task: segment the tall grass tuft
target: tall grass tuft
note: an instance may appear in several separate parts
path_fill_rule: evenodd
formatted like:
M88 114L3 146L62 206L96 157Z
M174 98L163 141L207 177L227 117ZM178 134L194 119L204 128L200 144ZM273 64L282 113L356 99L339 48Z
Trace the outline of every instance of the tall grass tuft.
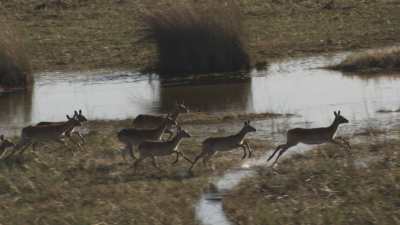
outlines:
M346 59L337 65L330 67L332 69L340 70L344 71L353 72L369 72L392 71L400 71L400 47L389 47L391 48L386 48L374 50L370 50L363 52L349 55Z
M25 46L23 42L19 37L19 33L15 30L15 26L10 24L6 19L0 18L0 82L0 87L6 88L25 88L32 82L32 78L31 69Z
M217 72L228 72L248 69L250 64L250 60L245 43L245 39L240 10L236 3L228 1L223 3L211 3L206 6L193 3L191 5L185 4L180 4L160 10L150 10L144 13L141 18L142 25L141 31L143 35L143 40L148 41L155 44L157 51L157 61L154 69L161 74L172 75Z

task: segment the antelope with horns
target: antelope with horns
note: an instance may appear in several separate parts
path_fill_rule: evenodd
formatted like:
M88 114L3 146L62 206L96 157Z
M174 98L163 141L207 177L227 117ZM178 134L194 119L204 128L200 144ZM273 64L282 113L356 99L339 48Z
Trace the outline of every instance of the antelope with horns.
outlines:
M22 155L25 150L32 144L32 149L34 150L37 143L52 141L59 143L67 147L65 142L61 138L65 136L65 132L70 129L81 125L80 121L73 117L71 119L67 114L68 121L63 123L37 126L29 126L22 129L21 135L21 139L15 147L13 152L6 157L8 158L15 154L19 149L19 155Z
M69 138L70 138L72 134L74 134L78 136L82 142L83 143L85 143L85 140L81 133L79 132L80 131L75 129L78 127L70 127L72 128L67 128L69 129L65 131L65 136ZM74 118L81 122L81 124L86 122L88 121L86 117L82 114L82 110L79 110L79 113L78 111L74 111ZM62 121L64 122L40 122L35 126L51 125L62 124L66 122L67 121Z

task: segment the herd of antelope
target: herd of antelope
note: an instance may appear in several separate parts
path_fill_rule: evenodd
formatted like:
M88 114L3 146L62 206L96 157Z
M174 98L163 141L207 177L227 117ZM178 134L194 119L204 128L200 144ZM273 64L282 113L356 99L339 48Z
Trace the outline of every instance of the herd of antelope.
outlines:
M134 164L135 172L138 166L145 158L151 158L153 167L160 169L157 164L156 157L171 155L175 154L176 158L173 164L177 163L180 156L192 164L189 169L190 172L201 158L204 164L218 151L223 152L240 148L244 150L242 158L251 157L253 151L245 137L249 132L256 132L256 129L250 125L250 121L246 121L240 131L234 135L222 137L209 137L202 142L202 147L201 152L197 155L193 161L184 155L179 149L179 145L184 138L189 138L192 136L178 124L177 120L180 113L187 113L188 110L184 104L177 103L174 112L166 116L144 115L140 115L135 118L133 122L133 127L120 130L117 134L118 139L125 147L121 150L122 156L125 160L128 153L131 158L135 160ZM81 111L74 111L73 117L66 116L67 120L62 122L41 122L33 126L29 126L22 129L20 140L16 145L2 135L0 137L0 159L5 160L16 155L22 155L30 145L34 151L37 145L36 144L51 141L57 142L69 148L64 141L65 137L78 147L81 147L86 141L78 129L82 124L88 121ZM335 118L331 125L327 127L313 128L309 129L299 128L292 129L287 132L287 143L278 146L274 152L270 155L267 161L269 161L278 153L272 165L275 165L280 157L290 148L300 143L309 144L314 144L331 143L343 146L350 150L350 145L347 141L339 142L333 137L340 124L349 122L339 112L334 112ZM74 142L70 135L77 135L80 139L80 143ZM165 141L162 137L168 132L169 136Z

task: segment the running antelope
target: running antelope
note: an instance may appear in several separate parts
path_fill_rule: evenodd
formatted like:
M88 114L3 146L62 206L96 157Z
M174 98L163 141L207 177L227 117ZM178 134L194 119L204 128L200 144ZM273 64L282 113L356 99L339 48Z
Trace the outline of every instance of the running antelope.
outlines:
M79 131L79 130L75 129L78 127L70 127L72 128L67 128L69 129L65 131L65 136L69 138L69 139L71 138L71 134L74 134L78 136L82 142L83 143L85 143L84 137L82 135ZM78 111L74 111L74 118L81 122L81 124L88 121L86 117L82 114L82 110L79 110L79 114ZM41 122L37 124L36 125L36 126L51 125L62 124L66 122L67 121L62 121L64 122Z
M246 158L248 150L248 157L250 158L252 154L252 151L249 144L245 139L245 135L250 132L254 132L257 130L250 125L250 121L246 121L243 127L237 134L225 137L215 137L207 138L202 144L202 150L200 154L196 157L189 170L190 171L201 157L203 160L204 165L217 151L229 151L238 148L242 148L244 153L242 159Z
M20 142L16 145L13 152L6 157L9 158L19 150L19 155L22 155L25 150L32 144L32 148L35 152L35 147L37 143L43 142L54 141L63 145L66 146L66 143L60 138L64 137L66 131L74 127L80 126L80 121L73 117L71 119L67 114L68 121L63 123L37 126L29 126L22 129Z
M13 143L4 137L4 135L0 135L0 156L2 156L4 152L5 153L7 148L12 147L16 146L13 144L15 143Z
M191 160L184 156L183 153L178 150L179 145L183 138L189 138L192 136L188 132L182 129L178 125L176 136L172 140L164 142L162 141L146 141L140 144L138 148L140 155L139 159L136 160L134 164L135 172L137 167L140 162L147 158L152 158L152 163L155 168L160 169L157 165L155 156L165 156L173 154L176 154L176 160L171 164L175 164L179 161L179 156L182 156L186 160L192 164Z
M136 128L140 128L144 129L153 128L159 127L163 123L166 118L162 116L152 115L141 114L136 117L133 122L133 126ZM187 113L188 111L187 107L182 103L181 104L177 103L175 105L175 110L170 117L175 123L180 113ZM166 132L170 134L170 138L173 134L169 128Z
M134 146L138 146L141 143L145 141L152 140L154 141L161 140L162 136L167 129L173 125L177 125L175 121L174 121L167 115L162 124L157 127L158 128L152 129L148 129L128 128L120 130L117 135L120 142L122 142L126 147L122 151L123 156L125 159L125 155L127 151L128 151L133 159L137 158L134 156L133 149Z
M339 145L343 145L343 143L338 142L333 138L335 133L337 130L339 125L343 123L348 123L349 121L341 115L339 110L338 112L334 112L335 117L333 123L329 127L311 128L312 129L296 128L292 129L287 132L287 143L278 146L271 156L269 157L267 161L270 161L279 150L279 153L273 164L274 166L283 153L284 153L290 148L300 143L309 144L321 144L329 142ZM351 147L347 141L343 140L345 145L350 149Z

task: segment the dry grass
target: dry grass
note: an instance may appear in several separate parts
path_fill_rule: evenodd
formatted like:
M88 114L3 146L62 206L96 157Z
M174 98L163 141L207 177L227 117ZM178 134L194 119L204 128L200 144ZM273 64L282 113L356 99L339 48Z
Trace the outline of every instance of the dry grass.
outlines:
M78 153L74 156L66 149L56 144L42 146L35 152L28 150L23 158L19 158L6 162L0 162L0 224L14 225L25 224L66 224L70 225L93 224L186 224L197 224L194 213L194 207L204 189L208 187L212 177L221 173L240 161L241 153L233 154L222 154L215 157L213 161L216 167L215 172L198 164L194 175L186 173L190 164L182 159L175 165L171 165L176 156L158 158L158 164L165 170L160 172L152 167L150 161L145 160L139 167L137 173L134 173L131 160L125 162L117 149L121 147L116 138L116 132L123 127L129 127L132 121L94 121L89 123L90 130L95 130L87 136L86 150ZM194 158L200 150L200 143L207 134L199 130L198 125L183 125L194 137L182 142L181 149L189 158ZM254 146L265 146L265 142L260 140L253 140Z
M296 156L281 162L278 168L279 174L273 172L264 168L260 169L258 176L245 181L224 199L224 207L228 215L235 224L338 224L398 224L400 220L400 212L399 208L400 200L400 188L398 184L400 179L400 153L400 141L371 136L367 138L369 142L353 145L352 156L346 154L343 150L331 145L319 147L311 153Z
M54 1L50 0L10 0L1 2L0 13L20 22L23 30L27 32L27 37L32 45L32 63L34 70L52 70L135 67L140 69L153 64L156 55L151 45L139 42L140 36L137 32L140 28L139 20L144 10L150 8L155 10L166 9L178 1L164 0L159 1L149 0L139 0L135 1L121 0L116 1L102 0L91 1L71 0ZM301 0L297 1L287 0L274 1L254 0L238 0L243 17L243 22L248 34L249 52L253 64L261 64L271 58L355 49L388 46L399 42L400 32L400 18L398 14L400 7L398 1L379 0L375 1L343 0L335 0L331 7L325 6L332 0ZM185 2L200 4L205 4L216 1L204 0L179 0ZM42 9L38 6L44 3L48 6ZM63 2L66 4L57 4L53 2Z
M388 48L370 50L356 54L352 54L349 56L342 62L337 65L330 67L332 69L341 70L347 72L382 72L400 71L400 47L392 47Z
M0 18L0 82L0 86L8 88L24 88L32 82L31 69L27 53L24 42L20 38L20 34L16 31L15 24L1 17Z
M250 60L244 40L244 34L242 24L242 17L238 5L233 1L225 1L227 2L203 5L179 3L169 7L161 9L153 9L143 14L141 21L143 25L141 29L144 36L143 39L151 42L156 45L157 53L157 63L155 67L156 71L162 74L172 75L217 72L228 72L248 69L250 65Z

